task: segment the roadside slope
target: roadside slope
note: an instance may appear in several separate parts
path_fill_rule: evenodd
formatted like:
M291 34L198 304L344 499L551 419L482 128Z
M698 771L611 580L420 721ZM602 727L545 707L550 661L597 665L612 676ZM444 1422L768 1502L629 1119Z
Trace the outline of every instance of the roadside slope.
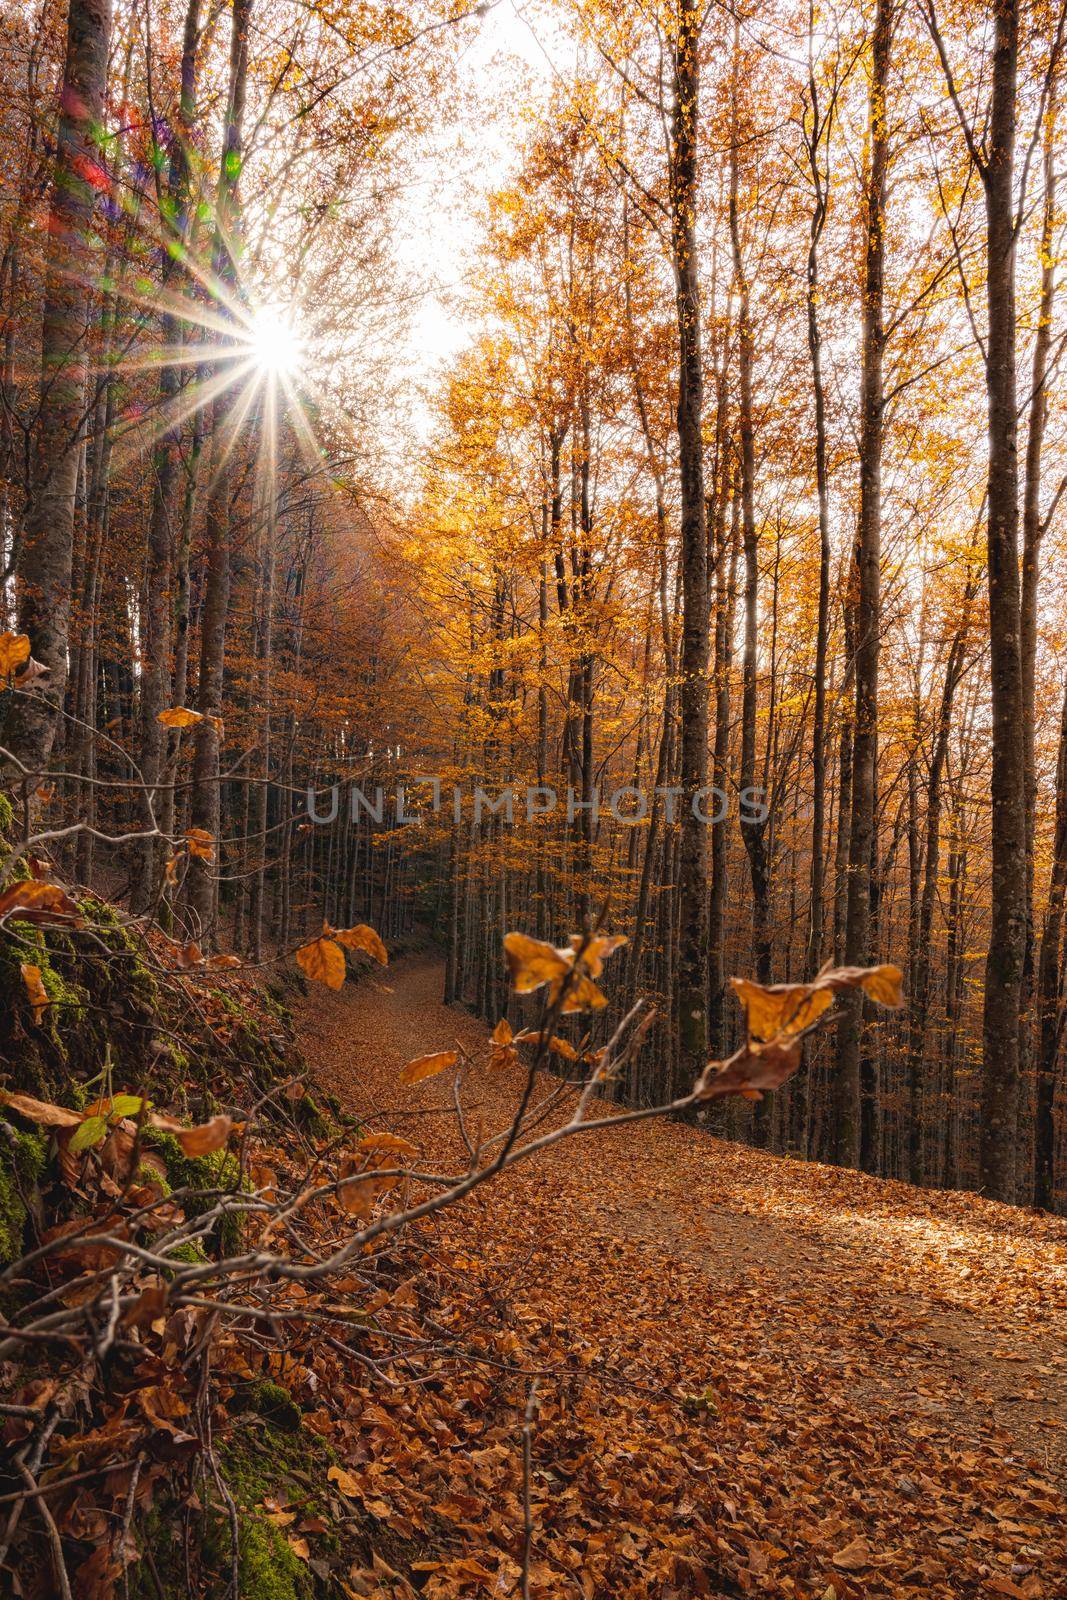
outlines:
M1065 1356L1067 1225L1011 1208L770 1157L674 1124L642 1124L564 1144L449 1214L443 1237L491 1288L498 1324L472 1343L472 1361L540 1375L533 1454L533 1592L548 1595L782 1594L826 1597L898 1594L1055 1597L1067 1569L1062 1472L1067 1434L1067 1362ZM486 1029L463 1011L442 1006L440 964L413 956L376 981L310 999L297 1009L303 1045L320 1079L365 1119L400 1132L437 1158L458 1157L445 1080L402 1088L397 1073L407 1059L460 1042L476 1059L464 1097L486 1132L507 1123L519 1077L484 1070ZM439 1498L442 1537L455 1543L455 1559L434 1564L427 1593L502 1592L516 1571L514 1461L502 1480L466 1476L465 1499ZM375 1498L401 1532L410 1527L414 1490L398 1481L391 1499L378 1475ZM486 1414L494 1449L518 1459L522 1396L510 1391L511 1431ZM464 1559L486 1574L462 1573Z

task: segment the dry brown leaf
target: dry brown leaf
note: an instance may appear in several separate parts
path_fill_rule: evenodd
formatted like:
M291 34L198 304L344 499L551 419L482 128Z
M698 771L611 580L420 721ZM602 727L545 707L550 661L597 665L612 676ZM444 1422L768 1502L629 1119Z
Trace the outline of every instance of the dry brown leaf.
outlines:
M382 941L373 928L364 923L347 929L337 930L329 930L333 938L344 947L354 950L362 950L382 965L388 965L388 954Z
M41 678L50 674L51 669L35 658L31 656L22 669L15 674L14 684L17 689L23 690Z
M517 932L509 932L504 939L505 956L515 993L531 993L547 984L549 1004L555 1004L565 989L561 1010L565 1014L588 1009L600 1009L607 1005L606 998L592 981L588 973L601 971L602 960L625 940L620 936L594 938L580 957L576 948L557 949L550 945Z
M9 884L0 894L0 918L12 914L20 920L36 925L65 925L81 927L82 918L78 908L59 885L35 879L28 879Z
M456 1065L458 1058L457 1051L444 1051L427 1054L413 1059L402 1068L400 1075L400 1081L405 1084L413 1084L434 1076Z
M209 863L214 862L214 840L212 834L206 830L198 827L187 829L184 835L190 855Z
M16 634L9 631L0 635L0 677L7 678L13 672L24 665L30 658L31 645L28 635Z
M730 983L744 1008L749 1040L755 1044L774 1040L784 1043L813 1027L834 1001L833 990L813 984L788 984L765 986L744 978L731 978Z
M384 1131L367 1134L358 1141L358 1149L365 1151L381 1151L390 1152L400 1155L415 1155L418 1149L403 1137Z
M339 1170L337 1196L338 1202L346 1213L361 1218L369 1216L379 1189L379 1182L372 1176L367 1175L365 1163L352 1155L343 1160Z
M45 1126L66 1127L75 1127L83 1121L82 1113L39 1100L27 1095L0 1090L0 1104L5 1106L32 1121Z
M180 706L176 706L164 710L158 713L157 719L164 727L182 729L193 725L203 720L202 714L188 708Z
M310 980L322 983L335 990L339 990L343 985L346 973L346 965L343 950L332 938L320 937L300 947L295 954L296 962Z
M188 1157L195 1157L210 1153L224 1146L233 1127L233 1119L226 1114L217 1115L206 1123L189 1128L185 1126L177 1119L165 1113L151 1112L147 1120L152 1127L173 1134Z
M232 1118L224 1114L219 1114L206 1123L177 1131L176 1136L186 1156L197 1157L210 1153L223 1147L226 1143L233 1125Z
M871 1552L866 1540L861 1536L857 1536L847 1545L832 1555L831 1559L834 1565L842 1570L852 1572L864 1570L871 1565Z
M30 963L21 963L21 973L31 1008L34 1025L40 1025L45 1012L51 1002L44 985L40 967Z
M361 1493L361 1487L357 1479L345 1469L336 1465L331 1465L327 1473L328 1481L334 1483L342 1494L351 1497L358 1497Z

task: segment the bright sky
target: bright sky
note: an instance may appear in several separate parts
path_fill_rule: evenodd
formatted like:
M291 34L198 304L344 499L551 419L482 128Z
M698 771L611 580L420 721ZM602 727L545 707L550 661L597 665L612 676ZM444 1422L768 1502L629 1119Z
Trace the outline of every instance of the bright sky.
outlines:
M479 232L478 217L486 195L506 177L526 125L520 108L539 95L550 80L551 68L540 34L520 14L522 1L500 0L477 22L467 23L469 41L460 56L457 71L459 86L455 118L428 147L407 212L407 229L398 249L402 266L427 289L413 317L404 366L409 367L412 385L422 393L469 340L471 330L459 301Z

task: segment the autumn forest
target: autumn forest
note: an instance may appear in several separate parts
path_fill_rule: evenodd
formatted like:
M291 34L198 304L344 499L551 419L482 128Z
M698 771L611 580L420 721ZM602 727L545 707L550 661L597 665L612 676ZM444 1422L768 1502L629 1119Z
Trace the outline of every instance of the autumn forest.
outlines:
M1067 1378L1055 1341L1067 1233L1067 294L1067 7L1057 0L860 0L699 4L694 0L5 0L0 106L0 1559L0 1583L25 1596L584 1596L1055 1596L1066 1553L1056 1504Z

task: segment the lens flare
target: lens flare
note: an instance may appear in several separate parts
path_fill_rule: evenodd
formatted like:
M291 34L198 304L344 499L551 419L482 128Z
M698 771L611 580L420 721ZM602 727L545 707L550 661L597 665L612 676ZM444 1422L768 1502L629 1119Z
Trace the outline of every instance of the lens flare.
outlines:
M289 315L284 308L265 305L252 314L243 342L247 344L249 357L261 374L272 377L291 377L298 371L303 353L303 343Z

